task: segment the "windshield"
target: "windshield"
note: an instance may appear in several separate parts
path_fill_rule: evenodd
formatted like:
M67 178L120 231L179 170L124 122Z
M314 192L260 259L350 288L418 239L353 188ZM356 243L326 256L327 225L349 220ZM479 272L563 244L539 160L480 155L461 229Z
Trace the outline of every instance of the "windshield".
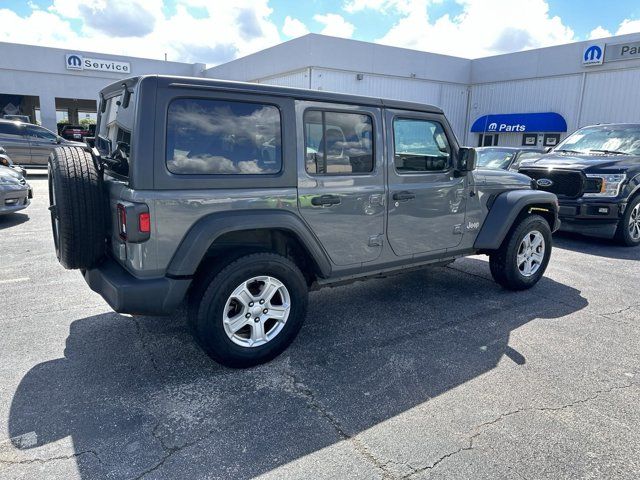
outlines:
M571 153L590 154L614 153L625 154L640 155L640 126L635 125L619 126L596 126L583 128L577 131L565 139L562 143L558 145L554 151L567 151Z
M511 150L499 149L477 149L477 166L481 168L498 169L507 169L515 154L515 152Z

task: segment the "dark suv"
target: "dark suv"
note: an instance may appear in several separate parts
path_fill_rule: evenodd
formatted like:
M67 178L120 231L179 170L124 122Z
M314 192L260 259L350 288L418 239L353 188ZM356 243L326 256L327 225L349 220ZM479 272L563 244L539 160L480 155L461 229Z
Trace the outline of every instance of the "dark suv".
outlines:
M615 239L623 245L632 246L640 245L640 124L608 124L583 127L568 137L549 153L536 159L522 162L519 171L534 179L540 189L558 194L560 204L561 230L581 233L587 235Z
M267 361L283 351L299 331L305 316L309 289L431 265L444 265L464 255L488 254L494 280L515 291L533 286L543 275L551 254L551 232L558 227L556 196L533 188L530 178L514 172L475 172L475 150L460 147L441 109L427 105L263 85L190 78L147 76L120 81L102 90L94 149L58 147L49 160L51 216L57 256L64 267L80 269L91 288L100 293L116 311L137 314L168 313L187 300L189 321L200 344L211 357L229 366L248 366Z

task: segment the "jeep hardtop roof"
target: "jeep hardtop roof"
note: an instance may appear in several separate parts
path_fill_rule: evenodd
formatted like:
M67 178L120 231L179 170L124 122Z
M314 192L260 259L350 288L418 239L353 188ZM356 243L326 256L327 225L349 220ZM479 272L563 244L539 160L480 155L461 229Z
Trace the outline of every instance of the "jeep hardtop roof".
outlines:
M432 105L373 97L369 97L308 89L295 88L245 82L222 80L198 77L187 77L164 75L144 75L124 79L106 86L101 92L106 94L121 90L124 83L130 88L147 78L157 78L158 87L180 87L216 91L239 92L260 94L292 98L303 100L325 102L340 103L418 111L430 113L443 114L441 109Z

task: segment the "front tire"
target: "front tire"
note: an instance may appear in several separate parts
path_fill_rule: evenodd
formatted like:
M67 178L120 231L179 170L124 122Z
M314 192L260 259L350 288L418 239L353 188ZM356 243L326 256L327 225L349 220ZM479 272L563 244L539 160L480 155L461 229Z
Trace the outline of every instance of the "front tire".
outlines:
M202 281L193 292L189 311L190 321L195 337L206 353L219 364L234 368L245 368L268 362L284 351L296 337L305 319L308 299L307 283L303 274L291 260L273 253L256 253L241 257Z
M508 290L522 290L530 288L536 284L543 275L547 267L550 258L552 247L552 233L546 220L538 215L531 215L521 219L510 231L499 250L490 255L490 269L495 282Z
M631 247L640 245L640 195L638 195L628 204L624 214L618 225L615 237L616 241L621 245Z

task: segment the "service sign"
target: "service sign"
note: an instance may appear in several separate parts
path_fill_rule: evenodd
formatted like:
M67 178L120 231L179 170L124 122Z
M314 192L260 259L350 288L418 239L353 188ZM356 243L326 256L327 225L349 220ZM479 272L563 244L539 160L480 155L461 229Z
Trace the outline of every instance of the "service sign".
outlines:
M87 70L102 71L127 74L131 73L131 67L129 62L116 61L112 60L88 58L78 54L66 54L65 60L66 68L69 70Z
M612 61L616 61L636 59L640 59L640 41L635 42L614 44L607 44L606 49L606 56L605 60L608 62Z

